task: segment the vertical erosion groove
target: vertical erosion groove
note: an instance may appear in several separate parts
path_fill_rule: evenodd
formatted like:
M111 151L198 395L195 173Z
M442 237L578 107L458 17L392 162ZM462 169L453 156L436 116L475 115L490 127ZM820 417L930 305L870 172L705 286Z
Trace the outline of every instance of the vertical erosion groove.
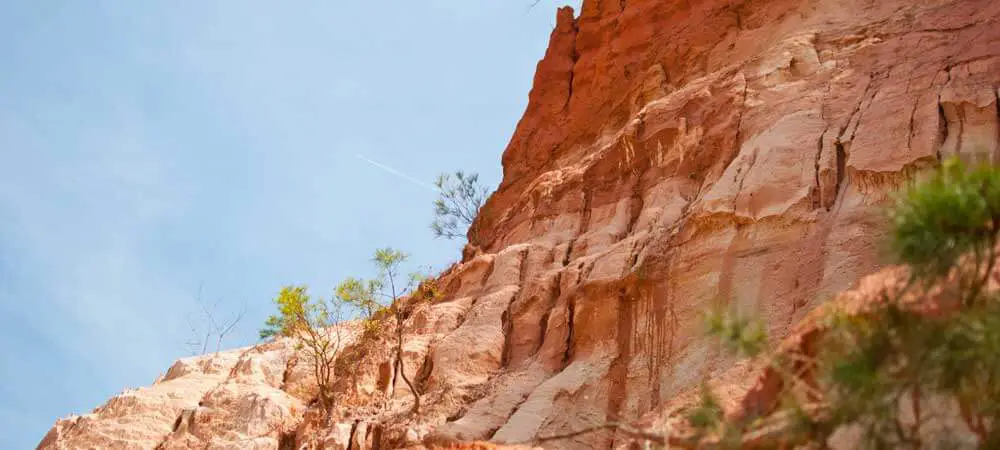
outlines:
M358 450L359 445L355 445L357 430L360 421L356 419L352 424L349 434L347 445L347 450Z
M820 161L822 157L823 145L824 138L827 131L825 128L818 139L816 156L814 162L814 182L813 209L818 209L824 205L824 195L820 178Z
M637 333L636 340L645 341L645 347L647 367L647 381L650 385L650 396L644 406L647 410L657 407L660 401L660 380L664 365L669 364L668 360L672 338L669 319L666 311L670 305L664 305L658 300L661 298L651 286L644 283L639 283L637 291L639 310L636 315L636 321L642 316L646 332ZM641 350L632 350L636 352Z
M576 65L580 56L577 50L577 46L576 42L579 31L579 24L577 19L572 19L573 34L571 52L571 58L573 66L570 68L568 76L568 83L566 100L563 106L562 112L565 113L569 111L571 99L572 99L574 91L574 86Z
M180 427L183 420L185 411L182 410L181 414L179 414L172 427L172 428L171 432L177 432Z
M490 259L488 266L483 275L480 281L480 286L479 297L486 293L487 284L494 271L495 267L495 262L496 256Z
M642 179L645 171L635 178L636 179L632 185L628 211L629 215L629 219L625 233L622 239L626 238L632 234L636 224L644 207L644 199L642 193Z
M575 299L569 299L567 306L567 326L568 328L564 352L562 360L562 366L565 368L571 362L573 355L573 345L575 330L574 331L575 309Z
M287 384L298 361L297 355L293 353L286 361L285 369L282 374L281 386L278 388L284 391L287 391Z
M388 396L391 398L395 396L395 390L397 385L399 373L399 359L402 355L394 355L390 356L391 360L392 374L391 381L388 387Z
M584 191L584 203L581 212L581 217L579 226L576 235L580 236L588 231L591 219L593 196L593 190L589 189Z
M634 324L636 317L634 297L625 286L621 286L617 293L618 308L617 321L617 354L609 369L609 377L610 389L607 401L606 415L613 420L618 420L624 403L628 386L628 371L629 361L632 350L634 334Z
M992 155L994 164L1000 162L1000 86L994 86L992 89L994 93L994 101L996 116L996 126L997 134L995 138L996 140L997 146L994 151L994 155Z
M915 116L920 102L920 98L919 96L914 102L912 109L911 109L908 121L908 127L907 142L906 147L908 152L912 154L912 140L915 132L914 127Z
M381 425L376 423L372 423L370 427L368 434L370 438L371 445L370 450L381 450L382 446L383 434L383 430Z
M562 266L567 267L573 258L573 253L576 248L576 243L580 236L584 234L589 227L589 223L591 218L592 198L593 190L585 190L583 193L583 205L581 206L579 222L574 235L569 241L567 248L562 260Z
M567 267L570 261L573 249L575 243L575 239L571 239L568 244L564 256L562 260L562 267Z
M939 97L938 108L938 116L939 120L938 133L938 139L936 151L936 157L938 162L943 161L943 156L942 151L947 140L948 136L948 125L947 118Z
M426 388L426 384L433 371L433 360L431 357L432 351L427 351L423 361L419 369L416 380L414 380L415 387L421 392L425 392Z
M511 351L512 330L511 305L513 305L514 301L511 302L502 314L501 319L502 332L504 337L503 347L502 348L500 366L505 367L509 364Z
M746 79L745 74L739 73L743 78L743 86L738 113L734 139L733 149L726 165L731 164L734 159L739 155L741 148L743 116L745 115L748 96L748 87L749 83Z
M535 346L532 351L532 355L536 355L544 344L546 335L548 328L552 310L554 309L561 295L561 281L564 272L561 271L552 277L552 283L547 290L548 298L548 302L539 324L538 335Z
M841 194L840 194L846 174L846 152L843 144L838 141L836 144L836 183L835 198L839 198Z
M525 292L525 286L527 275L527 267L528 263L529 249L525 248L519 252L518 259L518 278L517 291L514 293L501 316L501 328L504 339L502 349L500 367L506 367L510 362L511 358L513 334L513 310L521 299L521 295Z

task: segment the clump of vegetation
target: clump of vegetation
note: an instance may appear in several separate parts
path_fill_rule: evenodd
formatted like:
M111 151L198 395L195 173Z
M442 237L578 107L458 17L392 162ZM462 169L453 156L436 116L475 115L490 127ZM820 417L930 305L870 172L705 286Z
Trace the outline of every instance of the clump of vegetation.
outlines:
M739 448L745 426L744 420L736 421L727 420L720 402L706 382L702 386L698 403L689 409L685 415L688 423L694 431L691 440L699 444L706 439L714 439L717 448ZM705 326L707 334L717 338L732 352L739 355L753 358L762 355L767 349L768 337L763 326L758 322L733 311L724 311L716 309L706 314Z
M377 276L371 280L348 278L336 288L336 297L346 304L353 305L362 311L366 332L376 332L381 329L381 319L385 312L390 312L395 320L395 335L396 339L394 363L394 372L400 375L413 395L414 399L413 413L418 413L420 408L420 395L406 372L403 358L404 322L406 318L406 312L401 300L410 293L423 277L414 273L404 278L400 272L400 267L408 258L407 254L391 248L377 249L372 260L377 268Z
M285 286L274 300L279 312L267 319L260 333L261 339L279 335L297 339L299 349L306 353L319 391L318 398L323 414L328 417L334 405L333 386L342 339L341 323L343 310L348 307L359 312L367 336L380 332L387 315L395 319L395 339L394 370L404 381L414 396L413 412L418 414L420 407L420 395L405 371L403 355L404 328L407 312L402 300L411 293L421 296L421 300L430 300L438 296L437 283L432 280L423 281L423 276L415 273L403 278L399 267L409 258L405 253L391 248L377 249L372 260L377 268L377 276L369 280L349 277L338 285L330 301L309 296L305 286Z
M687 412L687 418L689 423L696 431L699 437L714 433L719 433L724 422L724 412L720 403L707 384L703 384L698 404L696 405Z
M464 238L489 193L488 189L480 183L476 173L467 174L462 171L457 171L453 174L441 174L435 182L439 192L439 197L434 203L435 217L431 225L432 231L436 237L443 237L449 239Z
M789 418L783 439L797 438L823 443L836 431L849 425L861 431L861 445L867 448L921 448L929 445L953 447L961 440L961 431L937 428L929 432L928 422L956 415L974 437L977 448L1000 448L1000 294L987 288L990 282L1000 281L994 272L1000 228L1000 169L984 166L969 169L957 160L949 160L925 181L912 186L901 195L891 212L892 228L890 247L897 262L909 268L909 279L895 290L887 290L861 312L829 314L814 355L800 355L794 363L779 355L771 355L771 368L781 375L785 390L790 392L777 413ZM758 336L748 321L712 318L710 330L733 348L753 356ZM717 422L705 420L704 408L695 408L690 423L721 430ZM790 391L804 384L808 395L796 395ZM752 422L746 421L736 425L745 429Z
M767 334L763 327L760 323L735 313L725 313L721 311L711 311L706 318L706 328L708 334L719 338L734 352L744 356L755 357L765 350L767 345Z
M335 297L344 304L349 305L360 311L362 323L366 333L376 333L380 328L381 323L380 318L386 309L379 297L380 293L383 288L382 283L378 279L364 280L348 277L338 285L335 291Z
M430 302L436 301L442 298L444 294L439 282L436 278L427 277L420 280L413 294L413 296L417 301Z
M334 405L333 386L336 375L336 359L341 349L342 339L340 307L336 302L327 302L320 298L314 298L309 295L305 286L285 286L274 300L278 310L277 314L269 316L259 334L262 339L274 336L283 336L295 338L299 349L304 352L313 371L313 376L318 388L318 402L324 417L329 417Z
M955 275L958 282L954 284L963 303L968 305L977 302L996 262L996 246L1000 229L1000 169L985 165L969 170L960 160L952 159L945 162L939 170L926 182L911 187L900 200L892 212L893 230L891 245L894 255L898 261L909 266L914 280L929 284L937 283L944 276Z

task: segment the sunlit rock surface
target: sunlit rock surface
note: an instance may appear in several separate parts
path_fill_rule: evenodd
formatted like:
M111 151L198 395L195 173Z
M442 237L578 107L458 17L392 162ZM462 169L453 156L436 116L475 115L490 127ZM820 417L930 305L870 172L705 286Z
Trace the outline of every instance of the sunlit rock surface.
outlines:
M59 420L40 445L43 449L80 448L391 448L475 441L520 443L609 421L647 420L689 397L706 377L735 403L759 378L756 369L723 353L703 336L701 316L712 305L732 305L764 319L773 337L781 338L815 307L879 268L884 201L907 177L949 155L996 162L998 155L997 89L1000 84L1000 3L992 0L693 0L585 0L578 16L568 8L559 10L548 50L538 66L528 107L503 155L504 181L480 213L464 260L440 276L444 297L414 305L406 323L405 368L422 392L421 413L410 416L411 394L393 370L391 341L385 336L352 340L338 389L343 407L329 424L319 420L309 404L313 390L292 345L283 341L181 361L155 385L119 395L89 415ZM626 445L629 438L605 431L543 444L555 448L591 448Z

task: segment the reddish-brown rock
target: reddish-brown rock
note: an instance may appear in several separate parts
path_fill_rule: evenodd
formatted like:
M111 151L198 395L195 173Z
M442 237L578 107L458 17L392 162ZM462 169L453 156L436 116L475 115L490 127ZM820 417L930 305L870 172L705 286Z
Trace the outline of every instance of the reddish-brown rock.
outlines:
M710 306L731 305L764 318L773 337L781 338L815 306L879 268L884 199L913 173L955 153L969 159L998 159L997 89L1000 84L1000 3L993 0L692 0L585 0L579 18L568 8L559 9L549 48L538 67L528 106L503 157L504 181L481 211L465 259L440 277L444 298L414 306L407 322L406 367L423 392L424 408L417 418L406 415L412 400L391 367L391 352L370 342L340 387L353 406L332 426L311 426L298 409L307 398L286 400L261 382L264 421L280 431L300 419L296 434L264 433L241 421L237 433L255 437L258 448L277 448L283 438L298 446L367 448L377 441L386 447L482 440L514 444L611 421L662 420L707 377L735 404L757 378L755 368L725 355L702 335L701 316ZM136 448L168 438L181 445L205 445L215 437L196 433L177 441L171 423L184 420L180 405L135 431L128 420L98 414L86 428L90 441L75 441L74 427L61 420L42 444L42 448L71 448L73 442L111 443L96 436L134 440ZM626 444L627 436L604 431L544 444L551 448L590 448ZM229 405L206 417L224 435L244 411ZM232 389L224 395L240 399L248 388Z

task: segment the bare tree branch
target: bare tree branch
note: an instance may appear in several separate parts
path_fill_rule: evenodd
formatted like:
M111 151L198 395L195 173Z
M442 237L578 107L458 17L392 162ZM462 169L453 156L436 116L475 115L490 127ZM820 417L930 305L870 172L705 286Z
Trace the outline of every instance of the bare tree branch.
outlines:
M231 333L242 320L246 313L245 304L241 309L229 322L220 323L217 319L217 311L222 299L221 297L211 304L204 301L202 296L203 286L199 285L196 301L199 305L202 326L196 326L189 315L187 319L191 331L192 337L185 342L192 354L206 354L212 337L215 336L215 352L220 352L224 338ZM205 329L203 338L201 335L201 329Z
M223 326L215 328L217 339L216 352L219 352L224 338L236 327L246 314L246 307L244 306L228 324L223 324Z

